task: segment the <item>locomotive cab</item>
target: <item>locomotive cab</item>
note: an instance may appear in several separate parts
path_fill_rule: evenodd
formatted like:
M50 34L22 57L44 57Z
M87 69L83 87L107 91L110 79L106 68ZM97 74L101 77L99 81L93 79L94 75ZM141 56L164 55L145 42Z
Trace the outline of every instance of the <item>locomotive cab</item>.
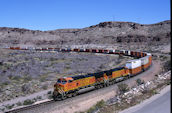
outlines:
M58 91L60 89L64 91L65 85L66 87L67 82L66 78L61 78L57 79L57 81L54 85L54 90Z
M68 81L64 78L59 78L57 81L58 84L63 84L64 86L67 82Z

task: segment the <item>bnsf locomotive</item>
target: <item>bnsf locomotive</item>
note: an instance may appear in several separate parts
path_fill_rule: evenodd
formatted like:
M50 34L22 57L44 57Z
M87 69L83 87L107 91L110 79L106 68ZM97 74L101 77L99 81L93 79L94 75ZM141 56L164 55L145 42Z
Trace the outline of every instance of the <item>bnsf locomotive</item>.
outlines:
M150 67L152 63L152 57L150 53L138 52L123 50L109 50L89 49L57 49L57 48L53 50L55 50L65 52L73 51L76 52L91 52L96 53L115 54L124 55L138 58L138 59L127 61L125 67L120 67L104 71L101 72L88 74L84 75L80 75L65 77L59 78L55 84L54 83L53 99L56 100L62 100L68 97L76 96L77 95L79 90L89 87L93 86L98 89L103 87L111 85L115 83L123 80L136 75L144 71Z

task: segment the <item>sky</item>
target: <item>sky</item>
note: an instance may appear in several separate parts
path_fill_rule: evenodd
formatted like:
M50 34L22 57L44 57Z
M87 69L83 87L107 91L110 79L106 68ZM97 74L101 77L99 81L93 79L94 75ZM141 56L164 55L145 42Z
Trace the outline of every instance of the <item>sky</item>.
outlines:
M0 27L13 27L30 29L35 30L51 30L69 28L81 28L88 27L92 25L95 25L101 22L110 21L123 21L134 22L144 24L151 24L159 22L166 20L171 20L170 15L170 0L0 0Z

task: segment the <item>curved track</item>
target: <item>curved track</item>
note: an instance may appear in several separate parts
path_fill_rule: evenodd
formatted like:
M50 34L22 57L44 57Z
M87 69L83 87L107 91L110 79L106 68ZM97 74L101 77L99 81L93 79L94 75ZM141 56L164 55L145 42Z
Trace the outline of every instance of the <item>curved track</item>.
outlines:
M125 55L134 57L139 58L143 57L149 54L150 55L149 53L137 52L131 51L121 50L123 51L117 50L113 50L91 49L80 49L74 48L76 49L64 48L63 49L57 48L28 48L12 47L8 47L4 49L20 50L24 50L23 51L27 50L34 51L45 51L62 52L88 52L99 53L112 54ZM90 87L89 90L85 89L84 90L80 92L80 95L76 97L70 98L67 99L62 102L63 101L58 101L56 102L52 100L44 102L37 104L35 104L19 108L14 109L6 112L6 113L10 113L27 112L32 112L33 108L35 113L37 110L35 109L44 109L46 105L53 109L55 107L51 107L51 105L54 106L54 105L58 106L58 110L59 109L65 106L72 104L71 102L75 101L76 98L81 98L78 100L83 101L81 100L87 98L86 95L87 94L82 92L84 92L91 93L89 92L93 90L94 93L97 94L96 92L101 90L101 91L105 93L107 92L106 88L103 88L98 90L94 90L95 89L94 87ZM123 81L125 82L130 81L132 79L137 78L137 76L130 79ZM109 85L109 89L110 89L115 85L111 85L110 87ZM150 70L143 72L146 73ZM129 53L130 51L130 55Z

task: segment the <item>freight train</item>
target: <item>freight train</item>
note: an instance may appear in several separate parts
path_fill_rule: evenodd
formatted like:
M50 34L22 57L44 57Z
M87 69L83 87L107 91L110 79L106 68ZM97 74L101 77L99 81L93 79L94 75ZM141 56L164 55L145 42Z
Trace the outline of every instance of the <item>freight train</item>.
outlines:
M44 51L48 51L67 52L87 52L98 53L111 54L115 54L129 56L136 58L138 58L133 60L127 61L124 67L120 67L108 70L95 73L91 73L84 75L69 76L67 77L58 78L56 83L54 84L53 99L56 100L62 100L66 98L76 96L81 89L87 88L93 86L97 89L108 86L123 80L127 79L140 73L148 69L152 64L152 56L150 53L142 52L138 52L126 50L115 50L95 49L83 49L73 48L75 49L67 48L62 48L64 49L58 48L25 48L15 47L11 47L6 49L19 50L27 50Z

